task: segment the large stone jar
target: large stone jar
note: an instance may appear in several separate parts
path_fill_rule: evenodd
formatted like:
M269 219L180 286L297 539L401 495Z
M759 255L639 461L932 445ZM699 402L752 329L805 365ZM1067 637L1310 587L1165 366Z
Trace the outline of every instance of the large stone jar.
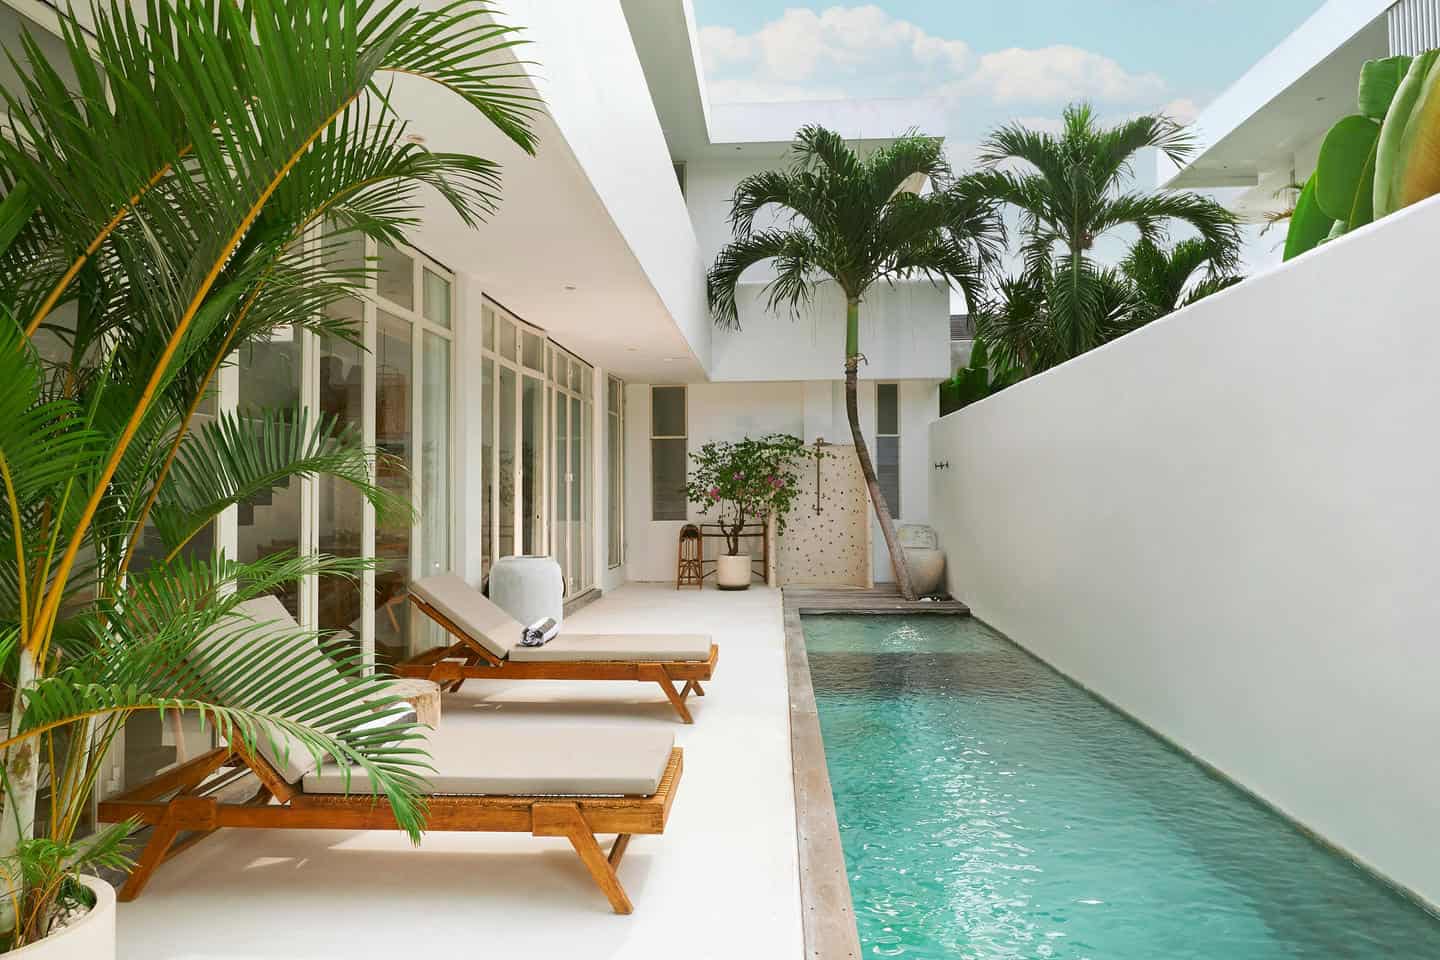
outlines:
M938 537L931 527L918 524L902 524L897 527L897 534L910 574L912 586L918 595L933 595L942 591L944 582L945 556L938 546Z

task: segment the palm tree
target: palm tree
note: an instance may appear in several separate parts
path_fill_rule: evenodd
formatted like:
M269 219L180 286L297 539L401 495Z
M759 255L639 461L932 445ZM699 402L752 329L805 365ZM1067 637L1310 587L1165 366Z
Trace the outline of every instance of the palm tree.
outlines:
M253 563L187 557L186 546L225 509L304 476L331 475L354 486L381 512L411 513L374 482L377 454L333 421L301 410L225 412L201 430L191 424L218 371L242 347L289 325L360 343L361 332L326 309L364 289L372 264L347 265L333 250L361 235L396 244L417 221L420 189L436 191L466 223L477 224L498 203L499 169L480 157L430 152L409 141L382 84L396 72L431 80L527 151L534 149L528 121L537 106L508 51L516 39L481 1L430 10L386 1L168 0L149 4L144 26L128 4L97 5L93 34L62 14L70 84L28 34L11 53L23 74L3 95L11 134L0 138L0 497L0 663L14 703L4 750L0 864L10 874L12 946L45 934L56 890L13 874L42 839L68 863L112 857L124 823L78 844L74 839L106 751L136 711L194 710L244 750L293 737L315 756L364 767L412 837L424 827L423 757L407 724L357 735L354 721L395 700L361 662L339 661L343 683L325 682L304 650L312 638L264 633L199 676L187 665L195 646L241 602L308 575L355 576L365 564L326 557L275 556ZM41 756L51 792L48 838L33 838ZM136 558L147 529L166 547L160 559Z
M1194 230L1212 253L1211 268L1220 274L1233 271L1239 257L1240 237L1235 217L1212 200L1194 193L1172 191L1142 192L1126 189L1137 153L1152 147L1181 164L1195 151L1193 137L1176 122L1164 116L1143 116L1102 128L1088 103L1067 107L1059 135L1010 124L994 132L983 144L979 158L987 168L973 176L991 197L1019 211L1026 293L1043 295L1043 322L1052 328L1047 341L1059 354L1026 360L997 330L984 333L998 356L1034 372L1093 348L1130 328L1127 322L1116 322L1117 293L1115 272L1094 264L1090 253L1098 237L1121 228L1133 228L1151 242L1162 242L1169 226L1178 223ZM1003 307L980 312L995 316Z
M1203 238L1191 237L1166 248L1147 238L1142 238L1134 244L1120 268L1135 291L1137 321L1141 323L1162 317L1241 281L1244 277L1223 272L1217 262L1217 253Z
M788 169L763 172L744 178L735 189L730 217L734 238L719 253L708 275L708 300L717 325L738 330L737 288L747 268L771 260L777 273L762 289L772 312L784 304L794 314L811 299L818 282L837 283L846 301L846 345L844 362L847 413L857 453L902 595L912 600L915 596L888 506L880 489L858 417L859 313L866 292L878 282L921 277L959 286L974 303L980 295L982 275L997 261L1004 235L993 202L969 181L953 178L940 139L908 134L862 158L835 133L814 124L800 129L792 145L793 163ZM757 214L773 208L779 215L775 226L756 230ZM928 180L930 192L918 192Z

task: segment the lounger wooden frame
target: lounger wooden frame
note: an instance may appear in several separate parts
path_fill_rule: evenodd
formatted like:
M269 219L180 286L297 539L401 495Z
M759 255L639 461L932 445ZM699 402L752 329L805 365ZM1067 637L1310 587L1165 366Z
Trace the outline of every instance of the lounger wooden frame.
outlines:
M155 870L164 862L222 828L382 830L399 829L386 799L369 795L306 794L288 782L264 759L237 748L220 747L181 765L129 791L99 804L100 822L120 822L130 818L153 827L150 837L118 898L128 902L140 895ZM616 873L633 834L663 834L683 766L683 751L674 747L655 794L646 796L433 796L428 799L427 831L528 833L538 837L566 837L616 913L629 914L634 909ZM215 795L248 773L253 773L260 787L249 799L236 803ZM601 850L596 836L615 833L616 839L608 854Z
M686 702L691 693L703 697L705 692L701 684L711 679L718 660L718 645L711 644L708 658L700 661L653 661L631 660L597 661L516 661L500 658L437 609L411 593L410 601L423 613L447 631L457 641L451 645L434 648L394 667L396 674L403 677L426 679L439 683L443 689L454 693L468 679L530 679L652 682L658 684L683 723L694 723ZM676 682L683 682L683 688L676 690Z

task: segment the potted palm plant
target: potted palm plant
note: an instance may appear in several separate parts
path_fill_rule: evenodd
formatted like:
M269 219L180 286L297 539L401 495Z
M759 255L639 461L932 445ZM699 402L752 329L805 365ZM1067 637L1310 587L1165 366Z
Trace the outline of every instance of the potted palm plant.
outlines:
M0 949L42 959L114 957L114 893L83 871L124 866L127 823L85 833L86 814L107 753L131 716L148 711L196 712L218 736L246 750L296 740L317 757L362 766L412 837L423 829L423 751L403 748L420 734L401 722L377 736L352 730L358 713L396 703L365 663L336 660L347 684L310 684L306 633L269 636L252 658L234 658L197 679L187 657L208 632L242 602L311 576L355 576L364 561L281 554L242 564L193 547L222 511L303 477L332 476L355 487L381 514L411 511L375 482L377 454L330 418L297 410L223 412L201 429L194 420L221 367L242 347L289 327L361 343L362 332L326 308L364 292L371 269L328 254L360 234L395 244L415 221L421 188L436 191L466 223L475 224L498 203L498 167L481 157L433 153L410 141L380 82L393 72L432 80L528 151L534 102L506 51L516 41L483 3L453 3L436 10L378 0L300 4L277 0L165 0L148 4L143 25L130 4L96 4L90 31L69 14L58 14L67 56L57 65L28 34L8 53L20 76L2 91L8 130L0 140L0 687L10 720L0 739ZM242 700L215 701L208 689L245 691Z
M751 582L752 557L740 548L747 524L774 516L778 532L783 532L786 516L798 493L795 467L798 460L813 454L799 438L784 434L772 434L758 439L746 438L736 442L708 442L691 455L693 467L687 478L686 491L688 500L700 506L702 513L714 513L724 535L725 552L717 558L717 584L721 590L745 590Z

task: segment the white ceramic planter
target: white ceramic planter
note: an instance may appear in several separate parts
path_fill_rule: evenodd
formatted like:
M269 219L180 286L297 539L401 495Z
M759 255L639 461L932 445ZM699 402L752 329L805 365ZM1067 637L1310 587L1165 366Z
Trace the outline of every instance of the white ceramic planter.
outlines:
M717 559L717 586L723 590L745 590L750 586L752 571L752 560L749 554L736 555L738 556L720 555Z
M103 880L87 876L81 879L96 897L96 905L84 915L40 941L12 952L1 955L7 960L107 960L115 960L117 955L116 936L116 897L114 889Z

